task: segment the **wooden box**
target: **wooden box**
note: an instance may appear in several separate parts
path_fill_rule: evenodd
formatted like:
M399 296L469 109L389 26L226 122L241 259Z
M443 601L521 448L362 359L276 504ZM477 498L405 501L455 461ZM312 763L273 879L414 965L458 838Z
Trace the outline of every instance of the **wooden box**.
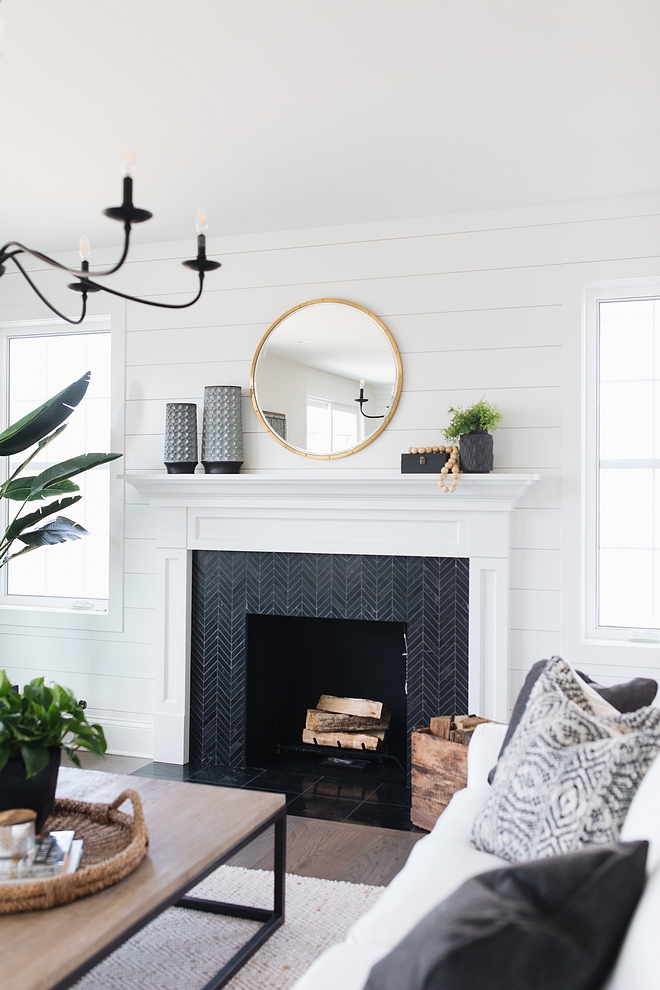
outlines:
M437 737L431 733L430 729L416 728L411 735L412 757L412 795L411 820L416 826L431 831L440 815L444 810L455 792L467 785L467 762L468 746Z

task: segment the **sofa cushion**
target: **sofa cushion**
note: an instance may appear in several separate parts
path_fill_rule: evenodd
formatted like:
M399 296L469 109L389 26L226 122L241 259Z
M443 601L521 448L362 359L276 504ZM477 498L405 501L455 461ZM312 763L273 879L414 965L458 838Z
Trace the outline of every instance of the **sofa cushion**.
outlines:
M489 780L489 773L496 765L508 728L505 724L490 722L479 724L474 731L470 740L468 750L467 783L468 788L488 786Z
M621 713L636 711L640 708L650 706L656 697L658 687L657 681L647 678L635 678L629 681L610 686L604 686L595 682L586 674L580 671L576 671L581 678L604 699L616 708Z
M490 788L467 788L456 793L432 832L414 846L404 869L396 875L373 908L353 925L347 936L348 942L380 944L392 948L429 911L460 886L466 879L505 864L505 860L477 850L470 844L470 833L475 816L484 804Z
M637 907L609 981L605 985L604 990L649 990L658 986L660 978L660 939L658 935L658 920L660 916L660 869L657 865L648 880L642 897Z
M573 671L588 687L583 690L591 701L594 714L601 715L613 714L611 710L604 710L598 702L602 699L606 706L610 707L621 713L631 712L650 705L656 696L658 686L655 680L644 678L637 678L608 687L597 684L586 674L580 671ZM504 752L519 723L537 679L545 669L549 660L541 660L534 664L528 673L514 706L509 726L502 744L499 756ZM492 784L498 764L489 771L488 782Z
M459 987L481 990L510 987L519 990L592 990L602 985L613 964L645 882L646 842L605 846L486 873L469 880L430 913L391 952L374 965L364 990L446 990Z
M342 990L362 990L375 963L389 952L389 948L383 945L361 944L350 944L343 942L323 952L295 984L292 990Z
M647 869L649 873L660 866L660 757L656 757L640 785L632 801L621 832L621 841L631 841L645 839L649 841L650 845L647 861Z
M516 863L577 850L583 846L616 842L633 796L660 747L660 708L644 708L636 712L598 718L570 666L558 656L549 660L534 685L520 723L500 759L489 797L475 821L472 836L475 846Z

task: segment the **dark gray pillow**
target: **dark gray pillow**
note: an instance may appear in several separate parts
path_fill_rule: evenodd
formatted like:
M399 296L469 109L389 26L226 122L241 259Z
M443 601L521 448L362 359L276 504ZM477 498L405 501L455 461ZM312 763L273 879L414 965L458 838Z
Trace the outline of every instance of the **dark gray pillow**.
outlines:
M621 713L629 713L651 705L657 693L658 685L655 680L644 678L635 678L627 682L623 682L609 687L600 685L592 680L589 676L580 671L576 671L581 678L589 684L592 688Z
M657 693L658 685L654 679L638 678L609 687L602 686L591 680L589 676L579 671L575 671L579 676L621 713L633 712L652 703ZM498 756L498 762L509 743L520 721L532 690L538 678L544 670L548 660L541 660L534 664L528 674L516 701L508 728ZM491 770L488 776L488 782L492 785L497 767L497 763Z
M389 954L373 967L364 990L526 990L599 990L612 967L645 884L647 841L592 847L586 850L485 873L470 879L426 916Z

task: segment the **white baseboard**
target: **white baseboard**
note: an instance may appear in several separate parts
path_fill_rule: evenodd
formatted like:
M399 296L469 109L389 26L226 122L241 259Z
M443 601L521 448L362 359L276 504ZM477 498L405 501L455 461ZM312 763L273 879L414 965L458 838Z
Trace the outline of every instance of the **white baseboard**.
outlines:
M153 740L154 734L152 722L119 719L93 715L88 712L87 714L89 721L102 725L107 741L107 753L113 755L137 757L148 759L153 759Z

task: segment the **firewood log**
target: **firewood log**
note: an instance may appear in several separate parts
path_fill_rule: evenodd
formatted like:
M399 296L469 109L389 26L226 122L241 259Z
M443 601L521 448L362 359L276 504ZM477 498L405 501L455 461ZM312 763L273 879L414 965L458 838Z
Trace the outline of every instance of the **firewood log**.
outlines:
M359 732L364 731L368 733L379 730L384 730L389 727L391 717L389 712L384 706L380 719L349 715L313 709L307 711L305 727L310 730L330 732Z
M316 707L321 710L334 713L380 719L382 715L383 703L376 701L366 699L350 698L344 698L326 695L322 695Z

